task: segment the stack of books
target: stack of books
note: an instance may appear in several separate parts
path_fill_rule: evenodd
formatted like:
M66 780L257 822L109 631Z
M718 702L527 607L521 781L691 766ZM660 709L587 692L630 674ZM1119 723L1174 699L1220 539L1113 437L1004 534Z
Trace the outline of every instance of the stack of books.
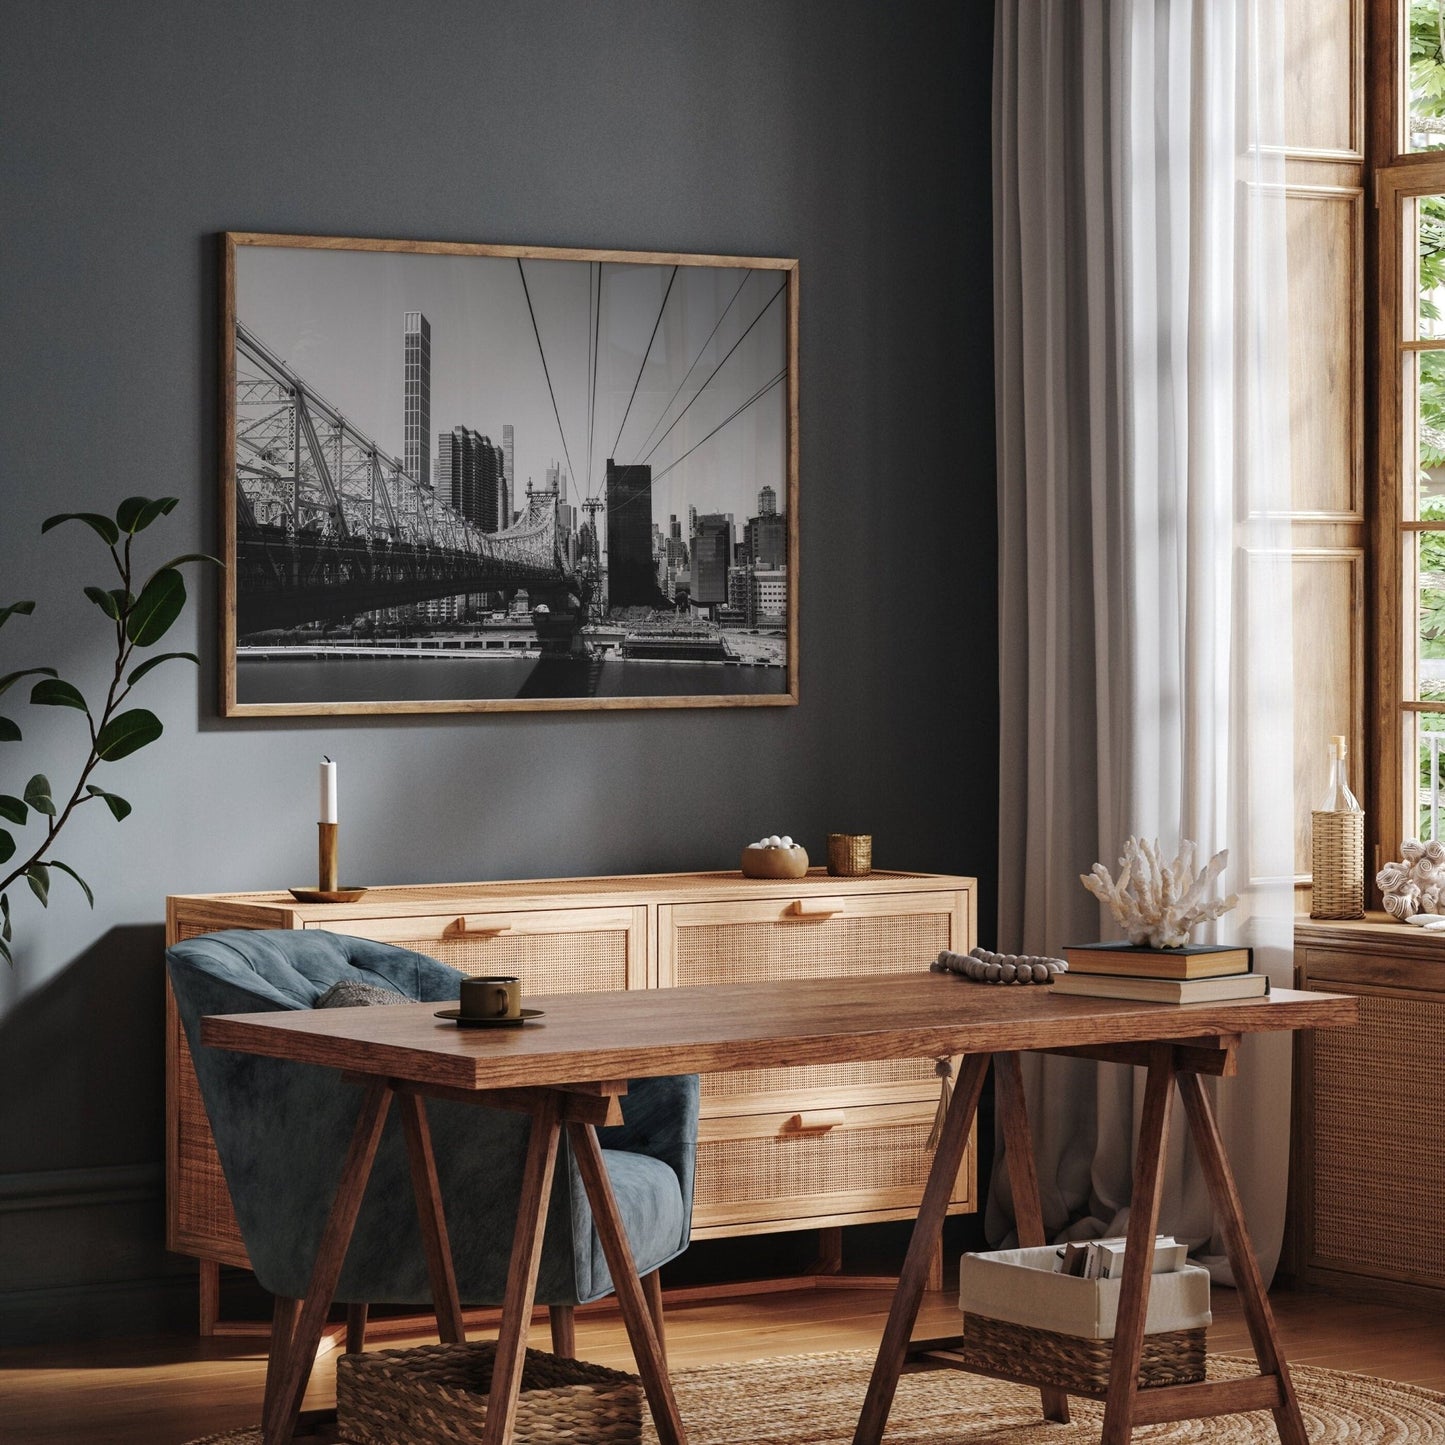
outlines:
M1121 942L1064 947L1070 971L1053 977L1052 988L1057 993L1181 1004L1263 996L1269 993L1268 976L1254 973L1251 948L1225 945L1188 945L1178 948L1160 949Z
M1126 1240L1123 1236L1090 1241L1071 1242L1058 1248L1054 1272L1089 1279L1122 1279ZM1155 1239L1151 1267L1151 1274L1173 1273L1183 1268L1187 1255L1187 1247L1170 1235L1159 1234Z

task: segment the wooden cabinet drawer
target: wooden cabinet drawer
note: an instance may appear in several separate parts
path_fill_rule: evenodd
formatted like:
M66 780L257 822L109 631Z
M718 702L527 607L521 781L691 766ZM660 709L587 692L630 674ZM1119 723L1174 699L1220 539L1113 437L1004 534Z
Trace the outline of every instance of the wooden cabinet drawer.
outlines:
M933 1157L927 1142L934 1118L933 1103L910 1103L703 1119L699 1136L693 1234L695 1238L816 1227L914 1217ZM973 1143L971 1139L951 1197L950 1213L972 1209Z
M957 890L906 894L830 895L825 884L811 882L806 889L767 885L768 895L755 900L659 906L658 913L658 982L665 986L862 975L922 970L944 948L968 948L971 894ZM791 1066L730 1072L703 1078L703 1114L766 1112L826 1099L844 1105L936 1098L937 1083L931 1059L907 1059L845 1065Z
M516 975L528 994L645 988L647 984L645 905L550 910L459 912L423 916L351 917L309 922L306 926L373 939L424 953L466 973Z

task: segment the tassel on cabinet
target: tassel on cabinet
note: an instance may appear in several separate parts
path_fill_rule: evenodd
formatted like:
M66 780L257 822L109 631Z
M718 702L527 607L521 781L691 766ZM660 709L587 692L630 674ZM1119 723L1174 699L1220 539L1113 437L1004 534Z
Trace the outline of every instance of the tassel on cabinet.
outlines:
M933 1124L926 1146L930 1150L936 1147L942 1136L942 1132L952 1095L953 1066L950 1058L942 1057L935 1061L935 1074L940 1080L940 1097Z

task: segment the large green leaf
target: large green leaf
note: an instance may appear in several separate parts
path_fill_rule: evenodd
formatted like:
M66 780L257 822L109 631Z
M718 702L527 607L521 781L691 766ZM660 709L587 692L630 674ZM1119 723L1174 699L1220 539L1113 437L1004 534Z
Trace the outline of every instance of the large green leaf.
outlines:
M89 715L89 710L84 696L70 683L58 678L45 678L33 687L30 697L31 704L45 706L62 706L74 708Z
M0 794L0 816L13 823L21 826L25 823L28 812L28 806L23 800L12 795Z
M0 694L4 693L17 681L26 676L35 675L41 675L52 678L57 676L55 669L47 667L36 667L16 671L0 677Z
M13 615L31 615L34 611L35 605L33 601L27 600L0 607L0 627Z
M185 659L199 665L199 659L196 654L189 652L170 652L149 658L130 673L127 682L132 686L149 672L166 661L174 659Z
M56 859L50 859L50 866L59 869L73 878L83 891L91 908L94 909L94 896L90 887L82 877L70 866Z
M7 943L13 936L13 926L11 920L10 907L8 894L0 893L0 939Z
M98 759L102 761L116 761L133 753L157 739L164 729L158 717L146 709L131 709L119 714L103 727L96 739L95 748Z
M41 903L43 907L48 907L50 879L48 867L41 863L33 863L26 871L26 877L32 890Z
M173 568L163 568L150 579L142 590L126 620L127 637L138 646L148 646L159 640L179 616L187 600L183 575Z
M16 845L13 835L4 829L0 829L0 863L6 862L16 852Z
M22 734L20 728L10 718L0 716L0 741L21 741Z
M24 800L33 809L48 816L55 816L56 810L48 778L42 774L37 774L31 777L24 790Z
M111 619L118 621L122 615L122 607L121 598L125 595L121 589L108 590L93 586L85 586L84 594Z
M170 559L155 570L147 581L146 586L161 572L168 569L175 568L190 562L204 562L213 564L217 566L224 566L219 559L208 554L194 553L188 553L179 555Z
M92 784L87 784L87 793L103 800L117 821L123 820L132 810L132 805L124 798Z
M66 521L73 520L82 522L98 534L108 545L113 546L119 541L121 535L117 526L109 517L93 513L64 513L52 516L44 521L41 528L41 534Z
M179 498L171 497L149 499L142 497L132 497L123 500L116 512L116 521L123 532L134 534L143 530L159 517L168 513L176 506Z

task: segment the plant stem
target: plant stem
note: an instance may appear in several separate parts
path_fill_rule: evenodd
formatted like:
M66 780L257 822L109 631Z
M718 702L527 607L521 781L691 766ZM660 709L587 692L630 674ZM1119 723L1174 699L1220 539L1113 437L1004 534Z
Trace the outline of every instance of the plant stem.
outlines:
M42 860L77 805L90 799L82 796L85 784L99 760L97 749L97 739L125 694L118 692L126 665L134 646L127 642L124 616L117 621L117 656L104 707L98 723L86 712L91 739L90 751L65 808L52 817L45 839L26 860L0 881L0 893L4 892L16 881ZM124 560L111 548L125 594L130 595L130 537L127 537Z

